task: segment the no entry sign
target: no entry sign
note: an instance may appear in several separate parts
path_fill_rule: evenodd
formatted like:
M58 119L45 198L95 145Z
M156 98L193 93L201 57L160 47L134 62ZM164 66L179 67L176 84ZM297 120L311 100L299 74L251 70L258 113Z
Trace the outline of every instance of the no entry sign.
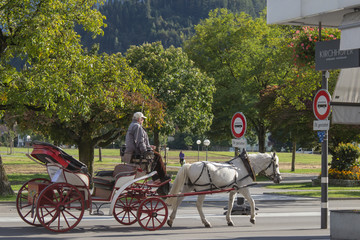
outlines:
M232 133L235 138L240 138L245 134L247 125L246 120L246 119L243 113L239 112L236 112L232 118L231 123L231 129Z
M320 89L316 94L313 101L313 109L315 117L319 120L326 120L330 113L330 103L331 97L328 91L323 89Z

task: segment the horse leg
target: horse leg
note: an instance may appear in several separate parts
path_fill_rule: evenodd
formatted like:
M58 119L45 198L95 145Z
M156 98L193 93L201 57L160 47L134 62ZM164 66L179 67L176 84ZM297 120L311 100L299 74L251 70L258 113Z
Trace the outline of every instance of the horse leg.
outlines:
M234 224L231 218L231 214L233 206L234 198L235 200L236 193L235 191L231 191L229 194L228 209L226 216L226 218L228 226L234 226Z
M174 219L175 219L178 207L181 203L183 201L184 197L178 197L178 198L174 206L172 206L172 213L171 213L167 222L168 226L172 227Z
M167 222L167 223L171 228L173 224L173 222L176 216L177 210L182 201L183 201L184 197L178 197L176 202L172 207L171 205L172 211L172 213L171 213L169 218ZM186 184L183 189L182 193L186 193L192 191L192 188L189 188Z
M251 208L251 215L250 222L253 224L255 224L255 202L251 196L250 192L248 188L243 188L239 190L239 191L249 203Z
M208 220L206 219L202 209L203 204L205 197L205 195L198 195L198 200L197 198L196 206L200 216L202 223L206 226L204 227L210 228L212 227L210 223L210 222L206 221Z

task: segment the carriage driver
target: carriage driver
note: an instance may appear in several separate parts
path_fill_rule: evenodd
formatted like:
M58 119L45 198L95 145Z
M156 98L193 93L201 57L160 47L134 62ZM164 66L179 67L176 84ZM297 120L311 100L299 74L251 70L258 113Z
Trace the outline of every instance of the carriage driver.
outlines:
M126 146L125 153L123 157L122 161L126 163L131 163L131 159L135 156L142 156L150 151L155 155L153 160L155 165L154 170L156 170L158 174L158 178L162 181L169 179L169 178L166 174L166 169L160 154L155 151L154 152L155 146L150 146L148 136L146 132L142 126L143 123L146 118L142 112L137 112L133 114L132 122L129 126L126 136L125 142Z

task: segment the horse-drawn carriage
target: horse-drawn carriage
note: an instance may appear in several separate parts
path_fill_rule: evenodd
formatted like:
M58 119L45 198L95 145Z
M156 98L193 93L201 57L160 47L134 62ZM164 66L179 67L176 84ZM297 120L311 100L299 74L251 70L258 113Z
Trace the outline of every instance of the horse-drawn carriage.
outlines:
M226 217L228 225L233 225L230 215L236 193L241 193L249 201L251 208L251 222L255 224L255 204L250 194L248 187L253 185L254 177L261 171L276 183L280 182L281 178L278 165L279 159L275 154L249 154L245 152L233 159L225 163L200 162L192 164L186 164L179 170L169 195L159 196L157 189L170 181L150 180L158 172L154 171L137 178L137 173L142 170L134 165L122 164L116 165L113 171L100 171L91 180L87 172L87 166L67 154L61 149L48 143L34 142L32 154L27 156L36 162L46 166L50 179L37 178L28 181L20 189L17 196L16 204L19 215L26 223L36 226L42 226L54 232L65 232L77 226L83 217L85 210L89 211L91 215L102 214L101 207L105 205L110 205L108 215L113 215L118 222L125 225L130 225L137 222L146 230L158 230L167 222L171 227L176 215L177 208L184 197L198 194L198 210L202 221L207 228L211 226L202 212L202 205L205 195L224 192L229 192L228 213ZM168 205L172 207L173 211L168 221ZM91 181L95 184L90 191ZM166 203L162 199L167 198Z
M161 228L166 221L168 215L168 211L164 202L155 191L170 180L162 182L158 180L152 181L151 178L157 172L152 172L140 177L136 178L138 171L143 171L134 165L122 164L116 165L113 171L99 171L93 179L90 179L86 165L75 159L56 146L46 143L34 142L33 147L33 151L29 157L36 162L46 166L50 179L35 178L26 182L20 189L17 196L16 204L17 210L21 218L28 224L38 226L42 226L54 232L65 232L72 229L78 225L84 214L85 210L89 211L91 215L102 214L101 207L105 205L110 205L108 215L113 215L118 222L125 225L129 225L138 222L144 229L151 230L155 230ZM90 191L91 181L94 183L94 188Z

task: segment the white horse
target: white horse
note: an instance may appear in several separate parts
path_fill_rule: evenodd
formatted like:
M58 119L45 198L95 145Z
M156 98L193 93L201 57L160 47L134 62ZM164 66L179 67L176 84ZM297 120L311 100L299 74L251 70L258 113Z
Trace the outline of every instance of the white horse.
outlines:
M231 213L234 199L237 193L241 193L250 204L251 210L251 215L250 222L255 224L255 203L249 192L248 186L252 184L257 174L262 172L275 183L280 183L281 179L279 168L279 160L275 153L271 155L266 153L252 154L247 155L244 150L239 156L225 163L205 162L198 162L191 164L185 164L179 171L175 179L169 195L175 195L180 193L187 193L195 190L196 192L205 191L210 191L228 188L234 188L235 190L229 192L228 210L226 216L228 226L234 226L233 222L231 219ZM173 210L167 222L171 228L176 215L177 209L184 197L180 195L180 197L171 197L167 198L166 202ZM206 219L202 210L202 206L206 195L198 195L196 205L203 224L207 227L211 227L210 222Z

